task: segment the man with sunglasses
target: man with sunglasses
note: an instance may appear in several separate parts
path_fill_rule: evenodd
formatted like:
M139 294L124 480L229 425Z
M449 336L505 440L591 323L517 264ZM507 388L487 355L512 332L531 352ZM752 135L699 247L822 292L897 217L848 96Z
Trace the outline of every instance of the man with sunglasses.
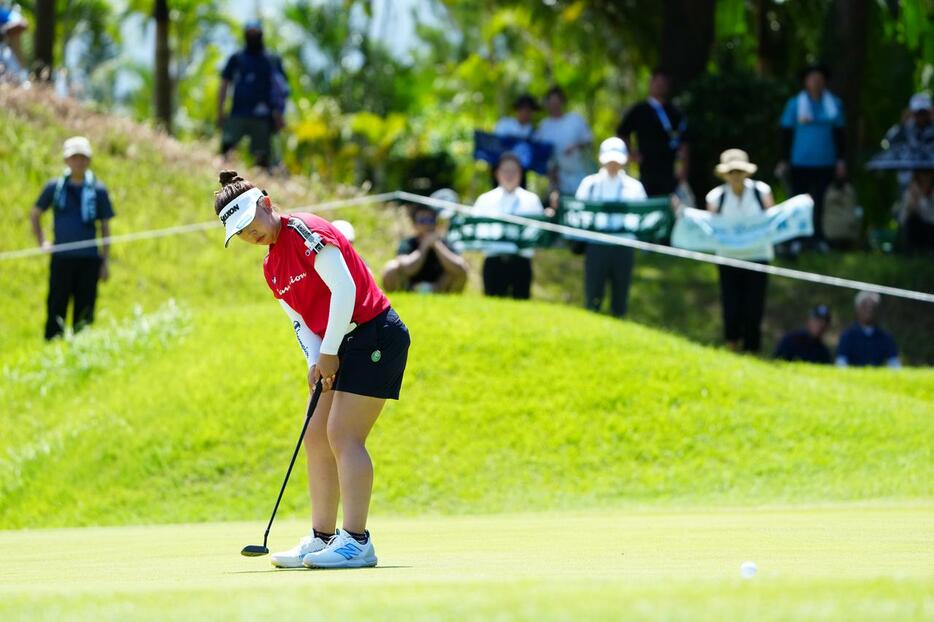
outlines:
M418 205L411 208L410 213L415 235L402 241L397 249L397 257L388 263L383 274L383 283L385 291L412 291L440 293L462 293L467 281L468 263L450 247L444 237L437 230L437 212L429 206Z

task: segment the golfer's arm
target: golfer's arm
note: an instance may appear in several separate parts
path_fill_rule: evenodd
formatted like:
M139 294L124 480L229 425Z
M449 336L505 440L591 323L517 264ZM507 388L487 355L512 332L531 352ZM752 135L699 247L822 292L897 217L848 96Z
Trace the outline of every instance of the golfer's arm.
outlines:
M309 368L316 364L320 349L321 339L309 329L300 314L290 307L285 301L280 299L279 302L290 319L298 342L306 359Z
M356 287L346 263L339 249L335 246L328 245L315 256L315 269L331 293L331 297L329 309L328 324L319 351L324 354L336 355L345 334L351 322L356 298Z

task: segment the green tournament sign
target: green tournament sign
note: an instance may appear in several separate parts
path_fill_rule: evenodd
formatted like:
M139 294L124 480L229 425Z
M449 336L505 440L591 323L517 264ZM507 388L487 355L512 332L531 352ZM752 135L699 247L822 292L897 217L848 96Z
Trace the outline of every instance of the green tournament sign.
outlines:
M458 250L481 250L495 252L515 252L521 249L550 246L554 237L552 233L536 226L515 224L488 217L457 214L451 218L447 240ZM546 222L545 217L535 217L523 216L524 219Z
M566 197L561 199L561 208L558 215L559 224L574 228L603 233L631 235L640 240L648 242L662 242L668 238L673 222L669 198L653 198L639 201L615 202L585 201Z

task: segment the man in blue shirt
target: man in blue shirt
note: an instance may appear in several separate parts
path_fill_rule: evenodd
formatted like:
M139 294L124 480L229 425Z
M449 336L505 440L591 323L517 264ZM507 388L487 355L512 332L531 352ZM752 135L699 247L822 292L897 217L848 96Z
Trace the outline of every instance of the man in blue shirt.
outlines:
M269 168L272 163L272 151L271 136L283 127L283 117L288 90L281 58L265 51L262 27L258 21L247 22L244 30L245 48L229 57L221 75L222 79L219 93L218 124L223 130L221 152L225 155L247 135L250 140L250 151L257 165ZM225 111L227 94L231 81L233 85L233 100L229 117Z
M820 252L827 252L828 248L823 229L823 201L827 188L834 179L843 180L846 176L844 133L844 114L841 100L826 89L827 69L822 66L816 65L805 69L802 75L804 88L787 102L781 119L782 137L781 149L783 161L779 163L779 171L786 170L790 161L791 187L792 195L809 194L814 201L814 243Z
M825 305L821 304L813 308L810 313L805 327L790 332L783 336L774 353L774 358L790 361L801 361L819 364L830 364L832 360L830 351L823 341L823 337L830 325L831 319L830 309Z
M881 301L879 294L868 292L860 292L855 298L856 322L841 335L837 348L836 365L843 367L852 366L901 367L896 342L890 334L877 326L878 309Z
M62 176L47 183L30 213L33 232L40 247L48 249L51 245L44 236L40 221L41 216L48 208L53 208L55 245L96 241L98 221L103 238L110 237L109 221L114 215L107 191L90 170L91 146L85 137L78 136L67 139L64 144L64 158L67 169ZM52 251L45 337L48 341L63 333L69 302L73 299L73 327L76 332L93 321L98 281L109 279L109 244L105 241L100 252L96 243L92 242L80 248Z

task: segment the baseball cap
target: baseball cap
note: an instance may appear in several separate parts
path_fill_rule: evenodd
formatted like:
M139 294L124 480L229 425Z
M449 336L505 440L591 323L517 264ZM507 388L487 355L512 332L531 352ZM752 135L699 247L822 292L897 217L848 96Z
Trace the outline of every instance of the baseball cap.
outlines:
M827 305L823 304L819 304L811 309L810 316L816 318L824 320L828 322L831 320L831 313L830 309Z
M92 156L92 151L90 143L86 137L80 136L75 136L65 140L63 147L63 157L66 159L74 155L83 155L89 158Z
M258 18L253 20L247 21L244 25L244 31L254 30L262 32L263 30L262 23Z
M603 141L600 146L599 160L601 164L606 164L610 162L616 162L621 165L625 165L628 160L628 151L624 142L621 138L616 137L612 137Z
M219 219L226 229L225 241L224 246L228 245L230 239L250 224L254 219L258 200L264 196L264 192L258 188L252 188L234 199L222 208L218 214Z
M910 98L909 103L909 108L912 113L931 109L932 105L932 100L930 95L922 92L923 93L917 93Z

